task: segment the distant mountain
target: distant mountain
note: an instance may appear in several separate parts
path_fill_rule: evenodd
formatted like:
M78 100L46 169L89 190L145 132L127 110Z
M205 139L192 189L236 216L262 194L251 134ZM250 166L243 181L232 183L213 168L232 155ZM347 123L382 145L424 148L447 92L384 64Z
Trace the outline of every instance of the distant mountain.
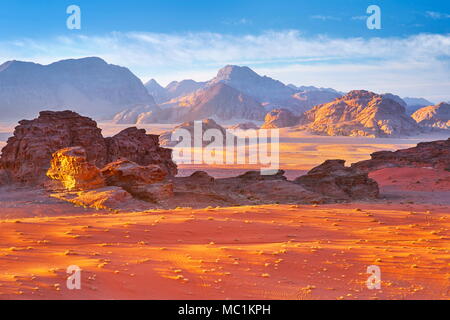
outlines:
M166 101L173 99L191 94L200 89L204 87L206 83L204 82L197 82L193 80L187 79L189 80L185 80L178 82L179 81L174 81L172 82L165 88L168 96L168 98Z
M296 91L288 87L281 82L266 76L260 76L250 68L231 65L228 65L218 71L217 77L208 82L208 86L209 86L219 83L223 83L258 100L260 103L268 103L272 104L285 103Z
M126 110L115 117L116 122L125 122L135 119L141 123L165 123L184 122L202 119L208 117L220 120L226 120L237 119L262 121L267 112L275 109L284 108L290 110L294 115L299 115L308 110L315 105L331 101L342 96L342 94L332 89L309 87L297 87L293 85L287 86L281 82L265 76L261 76L247 67L228 65L218 71L217 76L208 82L198 82L191 80L175 81L169 84L166 88L162 88L155 80L150 80L146 85L149 93L154 96L160 107L159 111L152 107L144 109L141 115L135 115L142 107Z
M153 105L155 103L153 99L148 93L141 81L126 68L109 64L99 58L92 57L88 58L64 60L47 65L43 65L28 62L14 61L9 61L0 66L0 105L1 119L5 121L32 118L42 110L64 110L69 109L99 119L111 119L114 114L132 106L139 104Z
M156 105L138 105L131 108L125 110L116 114L113 119L113 122L119 124L133 124L140 123L142 118L156 112L160 112L162 110Z
M264 124L260 127L263 129L284 128L287 127L292 127L298 124L300 117L296 116L290 111L286 109L275 109L270 112L266 115Z
M413 113L412 117L418 124L423 126L430 127L445 129L450 129L450 104L448 103L442 102L434 106L428 106L420 109Z
M286 85L279 81L266 76L261 76L248 67L244 67L232 65L228 65L218 71L217 76L206 84L209 86L218 83L224 83L233 88L244 93L264 105L267 111L282 108L288 109L298 116L315 105L331 101L341 96L341 94L334 90L322 89L314 87L297 87L293 85Z
M140 115L138 118L139 123L174 123L185 122L209 118L214 118L220 120L240 119L253 120L262 120L266 112L263 106L252 98L241 92L223 83L218 83L196 91L189 95L168 102L159 106L162 110Z
M433 103L423 98L416 98L407 97L403 98L403 100L406 104L406 110L408 114L412 114L419 109L424 107L427 106L433 105Z
M148 92L154 99L157 104L162 103L168 100L169 99L169 95L166 89L161 86L155 79L152 79L145 83L145 86Z
M420 128L410 116L406 114L404 106L397 102L392 96L380 95L364 90L356 90L350 92L341 98L329 103L319 105L308 111L300 118L299 125L299 130L307 130L316 134L320 134L334 136L357 136L380 137L393 137L413 135L421 132Z
M407 105L407 104L400 96L389 93L385 93L380 95L384 97L392 100L396 102L405 108L406 111Z

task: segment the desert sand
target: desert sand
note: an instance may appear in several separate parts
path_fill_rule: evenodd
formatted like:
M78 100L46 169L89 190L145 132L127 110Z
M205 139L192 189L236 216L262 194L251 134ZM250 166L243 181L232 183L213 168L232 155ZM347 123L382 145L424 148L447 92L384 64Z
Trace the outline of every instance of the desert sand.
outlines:
M382 197L377 201L320 205L272 205L207 208L203 209L179 208L172 210L153 210L137 212L122 211L117 213L78 207L50 197L44 191L33 189L0 189L0 299L301 299L450 299L450 214L450 172L431 169L397 169L381 169L369 175L379 183ZM308 136L285 131L282 136L282 164L293 177L328 158L343 158L351 162L367 159L370 152L410 147L423 139L382 139ZM82 290L66 289L66 268L77 264L82 270ZM369 276L366 271L371 264L381 267L382 290L369 290L365 284ZM185 168L180 169L182 175L197 169L202 169L217 177L231 175L246 168ZM113 134L121 127L103 129Z

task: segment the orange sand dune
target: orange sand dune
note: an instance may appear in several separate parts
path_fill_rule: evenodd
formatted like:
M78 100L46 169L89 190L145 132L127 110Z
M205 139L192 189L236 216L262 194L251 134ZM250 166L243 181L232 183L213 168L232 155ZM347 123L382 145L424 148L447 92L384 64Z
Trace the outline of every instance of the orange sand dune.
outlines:
M389 203L381 201L375 204L303 206L277 205L192 210L187 208L169 211L112 214L90 212L76 216L40 217L2 220L0 238L0 299L450 299L449 206ZM77 264L82 270L82 289L69 291L66 287L66 267ZM378 265L382 272L382 290L369 290L365 284L368 277L366 270L369 265Z

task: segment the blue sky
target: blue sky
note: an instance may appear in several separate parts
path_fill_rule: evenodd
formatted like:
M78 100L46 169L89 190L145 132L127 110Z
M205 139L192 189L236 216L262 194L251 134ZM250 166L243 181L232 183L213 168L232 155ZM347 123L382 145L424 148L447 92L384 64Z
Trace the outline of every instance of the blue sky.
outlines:
M444 99L450 100L450 1L340 1L226 0L222 1L170 0L157 1L145 0L112 1L100 0L47 0L43 1L23 0L2 0L0 6L0 61L14 59L48 63L58 59L97 55L110 62L128 67L144 81L152 77L165 84L171 80L187 78L206 80L214 75L218 68L228 63L247 65L259 72L287 82L303 85L327 86L342 90L365 88L376 91L389 91L403 95L420 95L436 101ZM80 6L82 15L82 29L78 31L66 29L66 7L72 4ZM366 27L367 7L372 4L379 5L382 15L382 30L370 30Z

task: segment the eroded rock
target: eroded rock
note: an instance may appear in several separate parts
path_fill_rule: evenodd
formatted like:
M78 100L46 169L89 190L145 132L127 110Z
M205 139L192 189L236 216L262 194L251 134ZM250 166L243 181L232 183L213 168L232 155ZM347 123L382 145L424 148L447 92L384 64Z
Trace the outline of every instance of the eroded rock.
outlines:
M71 111L54 112L50 111L42 111L37 119L31 120L22 120L15 129L14 136L8 139L7 145L3 148L0 160L0 167L6 170L12 182L34 185L39 185L47 181L46 173L50 166L50 161L54 152L64 148L79 146L85 148L87 161L100 168L110 162L125 158L142 165L157 164L170 175L175 175L177 171L175 163L171 159L171 150L159 147L158 136L146 134L145 130L139 130L135 128L129 128L110 138L104 139L95 121Z
M122 188L137 198L148 201L159 201L173 196L173 186L169 183L164 183L163 181L167 174L160 166L154 165L142 166L128 160L120 160L110 163L101 170L102 174L106 180L106 183L111 186L117 186Z
M376 199L379 195L379 188L377 182L369 178L367 174L351 167L345 167L345 160L327 160L322 164L312 169L305 175L297 178L294 182L302 186L306 189L335 199L343 200Z
M446 140L419 143L416 147L406 149L398 150L394 152L388 151L382 151L371 154L371 160L367 160L352 164L352 167L365 172L369 172L384 168L395 167L430 167L450 171L450 138Z
M65 148L53 153L50 168L47 172L48 177L54 180L58 180L66 190L87 190L100 188L105 186L105 181L99 169L94 165L88 162L85 149L81 147L68 147L70 148Z
M292 113L290 110L284 109L277 109L273 110L266 115L264 124L260 127L263 129L284 128L287 127L291 127L297 125L300 118Z

